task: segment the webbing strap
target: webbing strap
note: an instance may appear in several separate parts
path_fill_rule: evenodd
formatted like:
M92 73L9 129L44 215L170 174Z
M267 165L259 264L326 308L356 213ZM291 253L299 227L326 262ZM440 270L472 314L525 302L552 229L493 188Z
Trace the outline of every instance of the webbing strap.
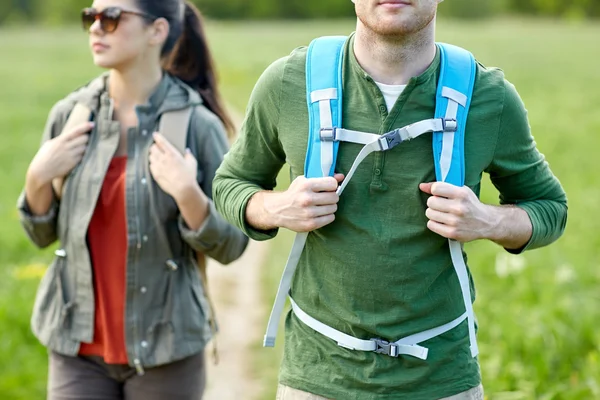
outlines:
M466 313L447 323L437 327L408 336L391 343L376 339L364 340L348 335L329 326L315 319L302 310L294 300L290 299L294 314L305 324L314 330L335 341L340 346L352 350L369 351L373 351L396 357L399 355L409 355L423 360L427 359L428 349L418 344L440 335L453 329L462 323L468 317Z
M269 319L266 332L263 343L263 347L273 347L275 343L279 321L285 305L285 301L291 287L292 280L297 266L307 239L308 233L297 233L281 279L277 293ZM333 125L331 107L331 100L336 99L337 93L337 89L331 88L329 89L322 89L311 93L311 100L319 103L319 107L320 123L321 129L332 129ZM328 176L330 170L333 164L334 154L334 141L320 141L320 163L322 176Z
M339 36L318 38L312 42L307 50L306 75L306 90L309 113L309 133L304 175L308 178L333 175L333 165L339 143L328 141L321 141L319 133L324 129L332 129L336 126L341 126L342 96L342 66L343 46L347 38ZM266 347L273 347L276 339L278 323L284 307L286 298L290 290L293 277L309 233L297 233L284 270L270 316L263 344ZM329 74L322 71L329 71L334 72Z
M297 233L283 273L280 282L273 306L268 322L266 333L264 337L263 346L266 347L274 347L277 334L279 320L283 310L288 293L291 287L291 283L305 244L307 239L308 233Z
M405 141L414 139L425 133L440 131L446 131L455 129L455 121L441 118L429 119L420 121L395 130L400 137L401 141ZM341 128L336 128L332 130L325 130L321 132L321 138L322 142L328 140L348 142L367 145L376 140L381 138L381 135Z
M471 302L470 286L467 269L462 252L462 247L460 243L454 240L449 239L449 248L453 265L457 274L466 311L468 323L470 343L471 356L476 357L478 353L478 347L476 339L475 324L475 320L472 301ZM455 132L444 132L440 160L440 171L442 175L442 179L445 183L448 179L448 175L452 162L454 147L454 138ZM456 119L459 103L453 98L449 98L446 114L446 119ZM445 94L451 93L456 98L460 98L460 93L445 92Z
M465 184L464 146L464 138L468 112L472 96L476 73L476 64L473 56L468 51L452 45L439 43L438 47L441 54L440 80L436 97L436 106L435 117L455 118L457 122L457 128L455 132L434 132L433 147L437 180L449 183L461 187ZM471 355L475 357L478 353L475 329L475 318L471 299L469 278L460 243L449 239L449 246L452 262L458 278L465 308L468 324Z
M469 279L466 264L465 264L462 252L462 245L458 242L454 240L449 240L449 245L452 261L459 280L461 290L467 318L470 343L470 349L472 357L476 357L479 353L475 328L475 317L473 309L473 305L471 299Z
M334 151L334 145L332 141L321 141L321 172L323 177L327 177L333 165ZM330 99L323 99L319 101L320 125L322 129L332 129L333 125L331 108Z
M442 180L446 181L450 168L452 164L452 157L454 146L454 132L445 132L443 136L442 149L440 160L440 168L442 176ZM451 120L456 120L458 109L459 104L452 99L449 99L445 118Z
M478 354L478 348L475 329L475 319L470 291L470 286L467 269L462 252L462 247L460 243L454 240L449 240L449 246L452 262L458 277L468 322L471 355L475 358ZM440 157L440 170L442 177L442 181L446 182L452 163L454 148L454 132L444 132L442 144L442 149ZM466 96L459 92L450 88L444 87L442 91L444 97L448 97L448 104L446 112L446 119L456 119L459 105L466 105Z
M316 331L324 335L337 342L339 346L347 348L351 350L372 351L377 351L380 347L380 342L376 340L364 340L353 337L326 325L313 318L300 309L293 299L290 299L294 313L302 322ZM401 354L408 355L421 359L427 359L428 350L425 348L416 344L411 345L407 344L398 344L394 343L395 350L388 355L396 357Z
M345 189L352 178L358 167L367 156L372 153L381 150L380 141L378 139L364 146L359 153L353 163L343 182L338 188L336 192L339 195L341 195L344 189Z
M425 133L440 129L444 130L453 128L443 119L434 119L426 120L380 135L343 129L337 129L331 128L330 98L335 92L331 90L322 90L315 94L311 94L311 98L326 106L320 107L321 125L321 132L332 132L332 136L327 138L321 137L321 170L325 177L333 164L333 141L346 141L356 143L367 142L354 161L352 167L336 192L339 196L347 186L359 166L371 153L379 151L386 151L394 147L403 141L402 136L408 140L413 139ZM286 296L290 290L293 277L307 239L308 233L298 233L295 239L282 276L270 316L263 344L266 347L273 347L276 339L279 319L285 305ZM422 354L421 350L405 349L403 354L414 353Z

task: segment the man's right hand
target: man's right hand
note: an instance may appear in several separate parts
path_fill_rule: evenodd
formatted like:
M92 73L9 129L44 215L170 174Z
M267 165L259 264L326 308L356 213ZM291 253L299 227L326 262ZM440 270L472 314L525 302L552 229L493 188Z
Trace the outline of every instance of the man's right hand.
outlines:
M267 230L282 227L297 232L309 232L320 228L333 222L335 218L339 196L336 192L338 186L344 179L344 174L335 174L335 177L313 178L297 177L285 192L259 192L250 199L246 212L246 217L249 224L258 229Z
M40 186L50 183L53 179L63 177L73 170L76 165L81 161L85 152L89 138L88 132L93 128L94 122L87 122L75 127L72 131L64 133L56 137L45 142L40 148L29 166L28 176L36 180Z

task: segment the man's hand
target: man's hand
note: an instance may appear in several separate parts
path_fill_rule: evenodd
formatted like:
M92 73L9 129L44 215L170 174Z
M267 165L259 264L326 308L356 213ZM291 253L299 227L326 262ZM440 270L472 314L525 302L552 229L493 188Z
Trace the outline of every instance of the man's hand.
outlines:
M340 182L344 180L344 175L337 173L334 177L316 178L306 178L302 176L295 179L287 190L283 192L259 192L250 199L246 212L246 217L250 225L262 230L267 230L282 227L298 232L309 232L320 228L333 222L335 218L339 197L336 191Z
M532 235L532 224L527 214L523 209L512 206L494 206L481 203L471 189L465 186L459 187L444 182L420 183L420 190L431 195L427 202L426 216L429 220L427 225L430 230L446 238L463 242L467 242L480 239L489 239L508 249L519 249L526 245Z
M489 237L495 223L492 219L487 205L482 204L470 188L455 186L444 182L422 183L419 188L426 193L432 195L427 202L426 215L429 219L428 228L446 238L466 242Z

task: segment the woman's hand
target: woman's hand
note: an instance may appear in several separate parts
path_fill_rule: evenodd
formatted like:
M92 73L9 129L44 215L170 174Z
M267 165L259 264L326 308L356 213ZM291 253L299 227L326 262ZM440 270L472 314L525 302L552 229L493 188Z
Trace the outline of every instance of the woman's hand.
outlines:
M178 202L188 193L197 187L197 161L188 148L184 156L159 133L155 133L154 136L155 143L151 146L149 153L150 169L152 176L162 190L171 196Z
M56 137L45 142L38 151L30 164L27 175L38 184L36 186L43 186L49 183L56 178L62 178L69 174L82 159L87 147L89 139L88 133L94 126L94 122L87 122L75 127L72 131L64 133Z

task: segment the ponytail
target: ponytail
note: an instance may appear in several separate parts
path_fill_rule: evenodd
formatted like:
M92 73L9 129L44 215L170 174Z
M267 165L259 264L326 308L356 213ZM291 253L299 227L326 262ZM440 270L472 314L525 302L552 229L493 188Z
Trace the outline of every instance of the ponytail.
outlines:
M173 49L163 62L165 70L177 77L199 92L207 108L219 117L226 129L230 138L235 132L235 127L225 108L218 89L216 72L203 27L203 19L198 9L186 0L183 22L183 31Z
M169 33L162 49L162 63L165 70L183 81L194 89L198 91L208 109L218 116L225 127L230 138L235 134L235 127L223 103L218 90L216 72L206 39L203 26L203 19L197 8L187 0L135 0L137 4L144 12L159 18L165 18L169 24Z

